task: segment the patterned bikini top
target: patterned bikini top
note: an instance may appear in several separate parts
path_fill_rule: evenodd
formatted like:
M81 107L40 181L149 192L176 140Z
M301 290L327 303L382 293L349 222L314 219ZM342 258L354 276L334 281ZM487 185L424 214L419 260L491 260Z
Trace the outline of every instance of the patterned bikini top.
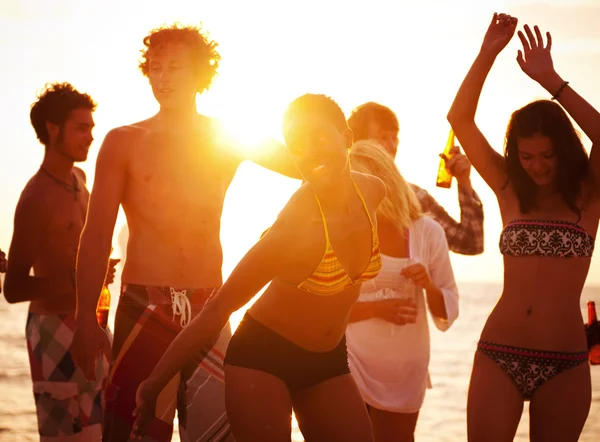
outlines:
M372 279L376 277L380 270L382 265L379 247L379 242L376 228L372 221L365 201L356 183L352 180L355 189L358 195L361 200L371 226L372 244L370 258L366 268L355 281L352 279L337 257L330 241L327 223L321 204L316 194L315 197L321 213L325 236L325 251L320 263L310 276L296 287L302 290L316 295L325 296L329 296L334 295L350 287Z
M501 233L499 246L501 254L511 256L539 256L564 258L585 257L591 257L594 249L594 238L590 235L578 224L566 221L552 220L537 220L519 219L511 222L506 225Z

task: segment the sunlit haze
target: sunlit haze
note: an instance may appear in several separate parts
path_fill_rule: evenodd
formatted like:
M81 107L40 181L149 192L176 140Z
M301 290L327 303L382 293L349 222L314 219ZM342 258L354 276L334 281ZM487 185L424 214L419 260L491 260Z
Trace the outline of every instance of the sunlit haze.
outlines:
M555 69L592 104L600 107L600 26L600 1L541 1L421 0L413 2L372 1L366 2L307 0L301 2L267 1L171 1L10 0L0 5L0 82L4 89L0 106L0 182L2 197L0 207L0 248L9 249L14 210L21 189L39 167L43 151L29 122L29 107L46 81L68 81L97 100L95 139L88 161L82 165L91 186L98 147L108 129L149 117L158 110L147 81L136 68L143 38L149 30L164 23L201 24L218 43L223 60L212 90L198 98L198 111L222 118L236 138L248 144L266 135L279 138L281 115L290 99L307 92L325 93L335 99L346 113L364 101L377 101L392 108L399 116L401 131L397 163L407 179L427 189L452 215L459 216L455 182L450 190L435 188L438 156L447 138L446 114L462 78L476 54L493 12L502 10L552 33ZM299 183L245 162L228 192L221 231L225 255L225 276L271 222ZM515 60L519 41L515 38L498 60L485 87L476 118L495 149L502 150L503 136L510 112L536 98L549 98L546 92L521 72ZM473 183L485 206L485 253L478 257L451 256L458 281L501 281L503 263L497 246L501 225L495 196L474 171ZM587 284L600 284L600 259L596 253ZM115 239L125 219L120 215ZM590 141L584 137L585 148L590 149Z

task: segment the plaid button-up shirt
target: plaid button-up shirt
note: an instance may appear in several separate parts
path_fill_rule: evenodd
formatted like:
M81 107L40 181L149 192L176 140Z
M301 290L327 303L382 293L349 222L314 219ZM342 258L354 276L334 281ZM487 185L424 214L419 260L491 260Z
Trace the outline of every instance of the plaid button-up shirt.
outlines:
M464 189L459 186L458 191L460 211L460 222L458 222L450 216L438 202L425 190L416 185L412 184L411 185L422 207L423 212L428 214L440 224L445 232L450 250L456 253L467 255L474 255L481 254L484 249L483 237L484 233L483 223L484 219L483 207L480 199L474 191L470 194Z

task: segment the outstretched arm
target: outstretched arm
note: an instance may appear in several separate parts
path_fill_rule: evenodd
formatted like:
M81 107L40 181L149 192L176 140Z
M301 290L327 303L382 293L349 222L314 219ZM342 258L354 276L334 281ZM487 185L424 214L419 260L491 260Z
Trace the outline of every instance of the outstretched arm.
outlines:
M248 155L247 159L263 167L291 178L302 179L302 177L299 171L291 157L286 146L273 139L269 139L264 141L261 146Z
M502 51L511 39L516 29L517 19L507 15L495 13L483 41L481 50L464 80L458 92L447 117L468 158L487 184L497 193L503 188L506 181L506 175L503 157L492 148L478 127L475 122L475 113L484 83L498 54Z
M210 298L203 309L181 333L175 338L146 381L141 384L137 393L137 418L131 437L140 438L145 432L154 415L156 398L170 380L186 363L192 354L211 346L221 330L226 324L231 314L245 305L267 284L280 274L284 268L288 267L297 254L299 240L297 235L299 222L297 216L290 216L291 208L289 203L275 224L245 256L235 268L227 280L214 296Z
M270 137L266 137L257 142L245 143L230 134L226 125L218 119L212 120L215 139L219 140L220 144L235 157L236 161L241 162L247 160L251 161L258 165L291 178L298 179L303 179L290 155L288 150L285 145Z
M597 185L600 179L600 153L595 152L594 146L600 143L600 113L574 90L569 85L554 69L551 53L552 39L550 33L546 33L547 42L544 46L544 39L538 27L534 26L535 37L528 24L524 28L525 33L519 30L518 34L523 46L523 51L518 51L517 61L522 70L551 94L566 110L592 142L592 151L590 157L590 173Z

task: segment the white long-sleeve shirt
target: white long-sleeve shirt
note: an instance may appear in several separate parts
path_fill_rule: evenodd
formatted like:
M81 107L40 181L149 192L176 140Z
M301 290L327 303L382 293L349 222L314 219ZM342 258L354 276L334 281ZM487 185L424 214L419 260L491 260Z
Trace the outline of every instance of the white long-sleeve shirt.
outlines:
M383 410L402 413L415 413L421 408L426 390L430 385L428 368L430 356L430 341L425 292L418 288L416 298L417 314L416 323L399 326L378 318L355 322L348 326L346 334L350 368L365 401L376 408ZM431 280L442 292L448 319L432 317L434 323L439 330L446 332L459 315L459 296L450 260L447 240L443 229L435 220L424 217L413 223L409 230L409 248L412 261L420 262L427 270ZM376 278L363 284L358 302L373 301L379 298L401 297L403 282L400 272L407 264L407 259L382 255L382 269Z

